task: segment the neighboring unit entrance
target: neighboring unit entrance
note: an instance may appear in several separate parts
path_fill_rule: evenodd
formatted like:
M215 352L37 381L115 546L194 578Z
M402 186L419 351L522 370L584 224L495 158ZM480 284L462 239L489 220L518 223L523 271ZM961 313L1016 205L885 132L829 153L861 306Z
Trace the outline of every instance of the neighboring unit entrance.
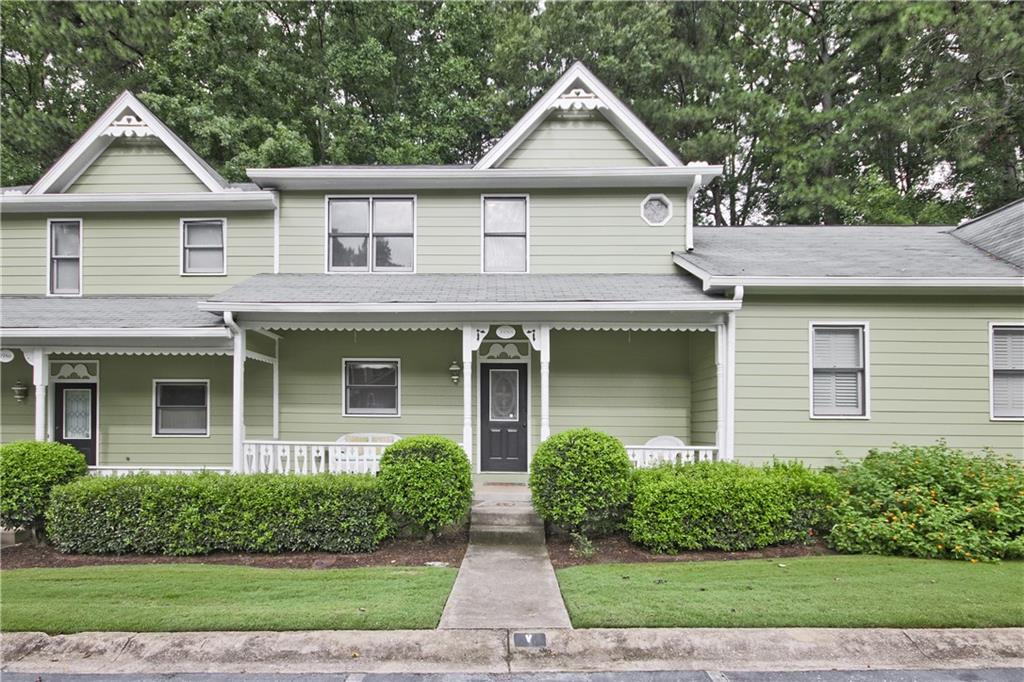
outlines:
M96 464L97 439L97 415L96 402L97 392L95 383L55 383L54 388L55 393L54 436L56 441L72 445L85 455L87 464L91 466Z
M527 472L528 431L528 402L527 398L528 366L524 363L481 363L480 371L481 470L487 472Z

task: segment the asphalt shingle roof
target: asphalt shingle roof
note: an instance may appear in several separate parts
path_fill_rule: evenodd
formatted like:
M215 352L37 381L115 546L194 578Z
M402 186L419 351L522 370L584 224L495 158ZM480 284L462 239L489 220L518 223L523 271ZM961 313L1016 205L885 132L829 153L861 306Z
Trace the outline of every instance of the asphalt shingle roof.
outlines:
M695 250L689 253L677 252L676 256L715 276L780 277L888 277L894 278L995 277L1024 276L1024 270L954 237L947 227L925 226L785 226L778 227L697 227L694 236Z
M960 226L951 234L983 250L1024 269L1024 199L1020 199Z
M0 328L9 329L84 328L194 328L223 326L221 315L198 310L199 299L194 297L82 297L64 298L33 296L1 296L0 301Z
M526 274L512 275L489 274L258 274L209 300L213 302L251 303L402 304L437 303L595 302L686 301L719 300L702 292L700 282L687 274L659 275L605 274L569 275Z

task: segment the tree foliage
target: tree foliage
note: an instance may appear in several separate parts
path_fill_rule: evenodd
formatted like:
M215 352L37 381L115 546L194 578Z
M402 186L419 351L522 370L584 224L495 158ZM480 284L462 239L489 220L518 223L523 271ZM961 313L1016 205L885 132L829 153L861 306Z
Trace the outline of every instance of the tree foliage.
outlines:
M494 2L141 2L67 3L8 0L0 11L3 44L0 167L3 185L32 183L123 89L133 90L204 157L232 180L245 180L245 167L314 164L468 163L479 157L574 60L582 60L615 91L684 159L724 164L725 174L704 190L697 205L702 221L712 224L801 223L952 222L1024 195L1024 2L811 2L800 0L758 3Z

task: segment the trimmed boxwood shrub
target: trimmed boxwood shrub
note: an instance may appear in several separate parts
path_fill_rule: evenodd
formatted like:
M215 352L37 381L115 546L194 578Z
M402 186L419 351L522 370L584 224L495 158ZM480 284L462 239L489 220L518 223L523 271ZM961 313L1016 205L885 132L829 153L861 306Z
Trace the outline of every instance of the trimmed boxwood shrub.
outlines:
M988 453L977 457L941 442L932 446L895 445L891 450L872 450L862 461L848 464L835 474L845 493L836 524L827 540L832 547L843 552L981 561L1024 557L1024 468L1020 463Z
M351 553L372 551L390 533L389 515L376 481L370 476L323 474L318 475L230 474L201 473L170 475L135 474L122 477L90 477L54 488L46 515L50 540L60 551L91 554L149 553L183 556L209 553L214 551L251 552L320 551Z
M402 439L388 447L382 455L378 477L383 496L399 528L415 535L436 535L444 528L464 521L470 509L473 494L471 468L466 453L454 441L438 436L416 436Z
M812 471L799 464L774 464L760 468L725 462L660 467L635 471L632 507L626 523L631 540L655 552L674 553L685 550L711 549L736 551L801 541L821 532L828 524L830 510L838 500L838 486L828 474Z
M568 531L585 537L613 530L620 524L627 504L632 466L624 447L618 439L601 432L582 428L562 432L544 441L533 456L529 480L534 508L541 518Z
M20 441L0 446L0 520L6 528L31 530L37 540L41 538L44 526L44 515L51 490L54 486L69 482L86 474L87 468L84 455L72 446L56 442Z

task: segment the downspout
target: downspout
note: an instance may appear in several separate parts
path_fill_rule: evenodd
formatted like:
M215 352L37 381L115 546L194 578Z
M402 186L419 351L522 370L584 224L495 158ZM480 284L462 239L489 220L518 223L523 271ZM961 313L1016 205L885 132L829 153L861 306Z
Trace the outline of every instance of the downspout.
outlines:
M693 181L686 194L685 213L686 222L685 229L685 250L691 253L694 249L693 210L696 191L702 186L702 176L698 174L694 176Z
M236 322L231 311L224 311L223 316L224 321L231 334L233 343L232 362L232 470L237 473L241 473L244 469L243 447L244 435L244 368L246 347L245 332Z

